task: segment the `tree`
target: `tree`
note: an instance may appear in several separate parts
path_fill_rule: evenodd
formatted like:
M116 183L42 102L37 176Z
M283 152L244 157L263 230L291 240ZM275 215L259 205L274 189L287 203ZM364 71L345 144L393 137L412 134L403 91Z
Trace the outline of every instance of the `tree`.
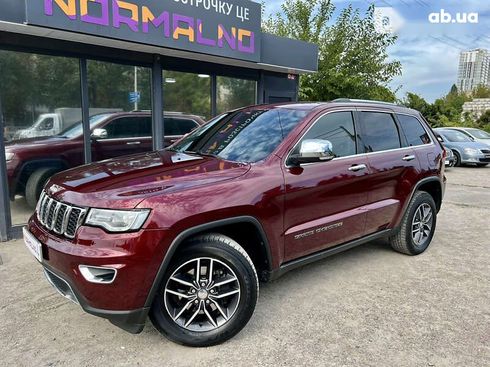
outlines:
M472 95L472 97L475 98L490 98L490 87L485 85L479 85L473 90Z
M479 118L477 121L477 124L481 127L487 130L490 129L490 110L486 110Z
M349 98L376 99L388 101L396 101L396 96L388 85L394 76L401 74L401 64L397 61L388 61L387 48L396 42L397 36L377 32L375 25L374 6L370 6L365 15L361 16L360 12L349 6L342 11L334 24L329 25L335 7L330 0L287 0L282 6L282 12L272 16L264 23L264 31L278 35L319 44L319 72L300 77L300 98L304 100L330 100L338 98Z

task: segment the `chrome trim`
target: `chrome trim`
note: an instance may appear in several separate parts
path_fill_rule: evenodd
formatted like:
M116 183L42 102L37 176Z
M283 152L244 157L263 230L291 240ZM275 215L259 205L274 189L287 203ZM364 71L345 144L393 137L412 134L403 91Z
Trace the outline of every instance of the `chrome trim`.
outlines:
M342 160L345 159L350 159L356 157L366 156L389 152L410 150L413 149L418 149L430 147L435 145L431 135L427 130L425 123L420 121L417 117L411 114L403 113L398 113L393 111L370 109L362 109L362 111L373 112L388 113L399 114L414 117L419 121L431 140L431 143L404 147L392 149L373 152L358 153L358 154L341 157L337 157L330 161ZM284 166L288 169L296 166L287 165L287 161L288 161L292 152L305 136L318 121L318 120L327 115L332 113L339 112L354 112L358 111L356 107L355 111L351 108L347 109L338 109L326 112L318 117L304 133L294 145L288 152ZM312 163L299 164L301 167L320 164L327 163L325 162L316 162Z
M40 223L47 230L71 239L75 237L78 230L83 223L87 212L87 208L82 208L58 201L50 197L43 191L39 207L37 211L37 216ZM79 210L80 212L77 217L71 219L76 220L75 227L73 234L68 234L67 231L71 216L74 209ZM64 212L63 217L59 219L61 208L66 207L66 211ZM49 223L49 214L52 208L53 210L53 205L55 205L51 220ZM61 219L61 226L60 230L56 230L56 224Z
M356 172L361 171L367 169L367 165L365 164L358 164L360 165L355 165L348 168L348 170L352 172Z
M118 274L118 269L115 268L85 265L82 264L78 266L80 272L83 277L87 282L97 284L103 284L107 285L112 284L115 280ZM82 270L82 268L89 269L91 268L94 269L104 270L114 272L112 279L109 281L97 281L95 277L92 278L94 279L88 279L85 275Z

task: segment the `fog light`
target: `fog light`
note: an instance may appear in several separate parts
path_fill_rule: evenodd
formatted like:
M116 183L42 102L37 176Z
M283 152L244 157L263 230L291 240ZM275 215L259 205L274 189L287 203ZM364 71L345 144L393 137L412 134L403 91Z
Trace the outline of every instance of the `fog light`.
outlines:
M98 267L91 266L79 265L79 269L81 274L87 281L91 283L102 284L111 284L115 279L117 274L117 270L112 268Z

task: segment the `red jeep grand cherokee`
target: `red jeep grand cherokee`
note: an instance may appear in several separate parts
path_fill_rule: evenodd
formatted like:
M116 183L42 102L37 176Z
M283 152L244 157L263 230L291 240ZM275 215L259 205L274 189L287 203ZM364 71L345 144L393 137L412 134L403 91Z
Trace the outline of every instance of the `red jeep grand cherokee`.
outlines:
M381 237L389 238L394 250L410 255L424 253L432 239L444 191L444 150L418 112L391 104L342 100L328 103L288 104L249 107L222 115L165 150L110 160L69 170L54 176L46 185L36 211L25 230L26 243L41 263L48 279L61 294L79 304L86 312L109 319L112 323L133 333L141 332L148 315L158 330L173 341L193 346L213 345L231 338L245 326L252 315L258 298L259 280L267 281L297 267Z

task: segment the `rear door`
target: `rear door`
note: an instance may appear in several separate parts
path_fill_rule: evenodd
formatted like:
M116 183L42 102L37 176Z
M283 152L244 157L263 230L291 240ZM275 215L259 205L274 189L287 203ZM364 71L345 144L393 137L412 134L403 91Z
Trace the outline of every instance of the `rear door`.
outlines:
M316 252L363 236L365 229L366 211L363 207L367 201L367 187L366 183L369 178L369 168L366 154L358 154L356 143L356 132L353 110L344 110L324 113L317 118L306 133L295 145L290 154L295 153L304 139L320 139L329 140L332 144L336 158L331 161L306 164L299 167L289 166L287 160L284 174L286 186L285 205L285 261L290 260Z
M195 121L189 118L177 117L165 117L164 124L164 130L165 135L164 142L166 147L170 146L185 135L196 129L200 125Z
M107 132L107 137L104 139L98 139L92 143L96 160L102 160L132 154L150 151L152 150L152 127L151 116L126 116L122 117L118 117L110 121L103 127Z
M409 196L420 171L420 165L413 147L408 146L406 139L392 111L376 110L361 110L358 112L360 129L359 142L359 150L367 155L371 173L367 182L368 188L366 234L374 233L389 227L404 203L405 198Z

